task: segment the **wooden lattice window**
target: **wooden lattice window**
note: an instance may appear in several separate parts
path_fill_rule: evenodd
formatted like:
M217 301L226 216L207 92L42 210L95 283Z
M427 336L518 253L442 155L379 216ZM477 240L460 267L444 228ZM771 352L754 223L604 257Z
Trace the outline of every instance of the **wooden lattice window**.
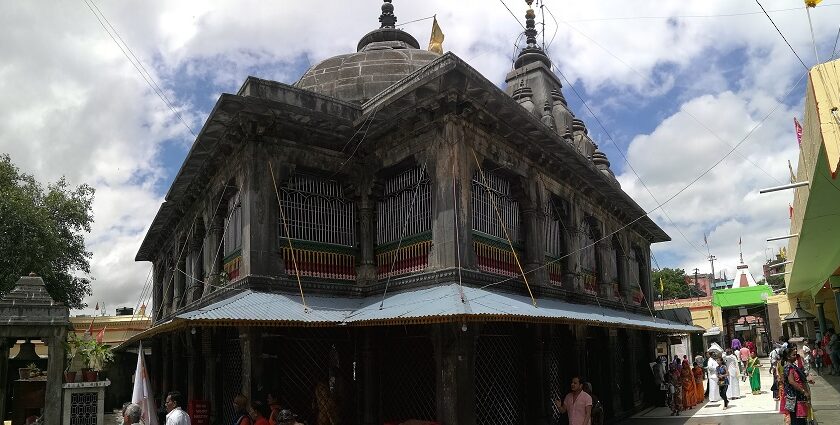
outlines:
M428 264L428 257L431 246L431 181L422 168L412 168L385 181L383 195L377 204L377 246L376 251L377 273L380 278L424 270Z
M431 187L430 180L425 171L419 168L412 168L389 179L385 182L383 195L377 204L377 244L385 244L426 232L431 231Z
M474 230L499 239L506 240L505 229L512 242L516 243L520 241L520 218L518 202L511 195L511 183L503 177L490 172L486 171L484 173L476 172L472 180L472 226ZM501 215L501 221L497 217ZM498 209L498 214L494 208Z
M242 218L240 198L239 194L235 193L228 201L224 232L224 253L225 257L230 255L241 249L242 239Z
M543 210L545 218L544 223L545 245L545 257L546 269L548 274L549 282L553 284L562 284L562 277L566 270L567 259L563 257L567 255L567 249L566 240L568 232L564 223L568 215L568 205L565 201L554 196L550 195L548 200L545 204Z
M292 176L281 190L281 204L286 223L279 221L281 236L299 240L353 247L355 243L355 214L353 202L344 197L342 186L335 181L305 175ZM285 226L289 227L287 236Z
M645 262L644 257L640 248L634 245L630 254L628 257L628 282L634 303L642 304L644 300L644 294L642 285L645 274L644 273Z
M580 272L582 279L584 292L593 294L597 292L597 284L599 280L599 267L597 241L600 239L600 233L598 229L598 222L592 217L586 217L581 223L579 231L580 245Z

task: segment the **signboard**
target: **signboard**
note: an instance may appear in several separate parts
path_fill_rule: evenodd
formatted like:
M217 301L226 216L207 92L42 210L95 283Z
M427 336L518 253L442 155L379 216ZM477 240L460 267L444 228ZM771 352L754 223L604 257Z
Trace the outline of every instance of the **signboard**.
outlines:
M210 410L209 401L205 400L190 400L188 403L188 413L191 419L192 425L210 425Z

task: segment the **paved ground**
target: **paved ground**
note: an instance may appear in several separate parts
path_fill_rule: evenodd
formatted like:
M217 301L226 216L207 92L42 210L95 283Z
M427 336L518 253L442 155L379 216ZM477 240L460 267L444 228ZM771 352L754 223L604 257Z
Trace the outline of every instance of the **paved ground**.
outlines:
M665 407L652 408L642 412L632 418L619 423L623 425L641 425L646 424L669 425L748 425L752 424L769 425L784 425L784 416L778 413L778 403L772 397L770 390L772 382L768 367L762 367L762 395L751 395L748 383L741 382L742 398L730 401L730 408L724 411L721 402L711 403L707 401L694 409L682 412L680 417L670 416L670 410ZM821 376L812 371L811 376L815 382L811 386L815 416L820 424L840 424L840 376L830 376L826 373ZM762 359L762 364L767 365L766 359Z

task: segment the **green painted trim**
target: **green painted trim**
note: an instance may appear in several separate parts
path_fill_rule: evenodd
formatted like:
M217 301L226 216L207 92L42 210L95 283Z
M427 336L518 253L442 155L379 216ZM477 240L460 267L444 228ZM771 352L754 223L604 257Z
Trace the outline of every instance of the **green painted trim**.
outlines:
M240 247L228 255L223 258L222 263L223 264L227 264L238 256L241 256L241 247Z
M473 230L472 233L474 239L480 242L503 249L510 249L511 244L505 239L498 238L476 230ZM518 251L522 250L522 245L515 242L511 245Z
M411 245L415 243L427 241L431 241L432 234L431 231L427 231L417 234L413 235L403 238L401 246L403 247ZM375 251L377 254L395 249L396 249L397 245L400 245L400 241L387 242L389 243L381 244L376 246Z
M291 244L294 250L299 250L297 249L322 252L352 255L356 255L356 248L343 245L339 245L294 239L291 239ZM288 248L289 244L288 240L285 238L281 238L281 249Z
M837 276L833 275L828 278L831 287L834 288L840 288L840 276Z

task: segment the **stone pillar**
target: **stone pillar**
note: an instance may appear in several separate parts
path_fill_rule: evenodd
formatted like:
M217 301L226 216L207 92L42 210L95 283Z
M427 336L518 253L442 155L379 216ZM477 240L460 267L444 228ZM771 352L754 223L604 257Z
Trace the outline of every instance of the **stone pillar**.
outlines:
M253 362L254 333L250 327L237 327L241 349L242 359L242 365L241 394L250 399L251 397Z
M839 327L840 325L840 288L834 288L833 291L835 302L836 321L835 322ZM840 329L837 329L837 331L840 331Z
M439 372L436 383L437 409L437 421L445 424L472 425L476 424L474 382L475 350L479 324L473 323L467 323L465 331L459 323L432 324L432 336L434 343L436 365Z
M465 134L463 120L448 114L432 146L427 151L427 155L434 155L429 158L430 177L432 178L432 249L429 260L429 268L434 269L450 268L458 266L458 253L460 250L460 263L463 268L474 268L475 256L472 247L471 221L472 217L471 201L471 181L475 163L470 149L465 146ZM456 230L456 213L457 215L457 233Z
M65 349L64 345L67 331L64 327L54 330L52 336L45 340L48 345L48 363L44 415L46 419L45 425L60 425L62 414L62 395L63 375L65 360ZM100 414L102 409L102 401L100 398Z
M362 364L361 365L362 369L363 425L375 425L380 423L379 418L379 388L377 350L375 328L367 327L362 330L363 334Z
M207 217L211 217L209 224L208 237L204 240L203 259L204 267L206 271L205 278L204 296L211 293L216 289L212 285L219 285L219 281L218 276L222 269L220 265L222 253L220 245L222 240L222 234L224 227L224 218L225 214L222 210L225 206L219 205L219 198L214 198ZM213 215L218 204L219 212Z
M221 412L220 407L216 403L217 398L214 396L216 393L216 372L218 357L213 344L213 328L201 328L201 355L204 360L203 393L203 399L207 400L210 404L210 423L216 423L215 419L219 412Z
M252 140L247 143L243 154L245 167L241 196L242 220L242 260L240 268L240 276L253 275L278 277L286 274L280 247L279 230L279 207L269 164L272 157L262 144ZM277 163L275 160L273 170L276 179L280 177ZM277 180L278 188L282 180Z
M8 376L8 367L9 351L11 346L14 345L14 340L7 338L0 338L0 421L5 417L6 406L5 406Z
M376 235L374 224L374 213L376 203L369 194L363 193L359 198L356 204L358 207L358 228L357 237L360 247L360 262L357 268L357 278L360 283L371 283L375 282L376 278L375 249Z
M522 223L524 230L525 258L522 259L524 271L537 270L527 275L529 284L536 286L536 284L542 285L548 283L548 275L544 267L545 261L545 222L546 218L542 210L545 201L542 198L543 189L539 182L537 172L530 172L526 179L522 179L525 195L520 204L520 211Z
M820 302L816 303L817 315L819 325L820 337L825 335L826 328L826 324L824 308L824 302Z
M547 352L546 343L549 339L550 332L547 325L543 324L531 324L530 341L531 350L523 350L526 355L525 371L526 379L525 388L526 396L524 402L524 413L525 423L547 425L551 423L552 416L551 397L547 367Z
M198 399L198 394L199 390L197 382L198 375L200 372L197 373L197 363L196 359L199 354L198 346L196 347L198 340L195 335L190 332L187 336L187 345L185 348L187 352L186 366L187 368L187 386L186 391L188 400L193 400Z

